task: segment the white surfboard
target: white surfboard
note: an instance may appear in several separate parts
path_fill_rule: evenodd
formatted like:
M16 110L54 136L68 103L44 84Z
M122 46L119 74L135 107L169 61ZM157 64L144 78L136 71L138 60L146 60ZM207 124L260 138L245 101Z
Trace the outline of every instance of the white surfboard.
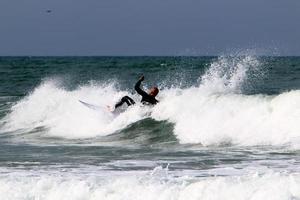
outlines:
M77 100L85 106L93 110L97 110L100 111L98 110L104 111L102 110L107 110L107 108L103 106L101 106L90 104L86 102L79 100Z

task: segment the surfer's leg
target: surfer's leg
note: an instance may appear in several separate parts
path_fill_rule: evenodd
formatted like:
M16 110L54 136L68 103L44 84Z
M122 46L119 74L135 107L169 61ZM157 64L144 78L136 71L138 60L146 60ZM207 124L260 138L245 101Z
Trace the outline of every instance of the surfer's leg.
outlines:
M131 105L135 104L135 101L131 98L127 96L126 96L129 101L130 101Z
M129 106L135 104L134 100L127 96L123 96L125 97L122 97L120 101L115 104L115 108L119 107L123 105L125 103Z

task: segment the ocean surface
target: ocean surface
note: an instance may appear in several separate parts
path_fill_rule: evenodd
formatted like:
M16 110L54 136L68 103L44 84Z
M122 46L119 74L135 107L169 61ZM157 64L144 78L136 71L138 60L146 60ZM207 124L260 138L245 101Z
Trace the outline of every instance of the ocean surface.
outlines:
M300 57L262 57L250 55L233 55L214 57L0 57L0 200L51 200L120 199L133 200L137 199L148 200L166 199L237 200L295 200L300 199ZM154 106L145 106L139 102L141 98L134 90L134 85L142 74L146 76L142 86L146 90L155 84L161 90L157 97L160 102ZM129 108L125 105L114 112L108 112L106 105L112 106L124 95L131 96L137 103ZM95 105L96 109L92 109L82 104L79 100Z

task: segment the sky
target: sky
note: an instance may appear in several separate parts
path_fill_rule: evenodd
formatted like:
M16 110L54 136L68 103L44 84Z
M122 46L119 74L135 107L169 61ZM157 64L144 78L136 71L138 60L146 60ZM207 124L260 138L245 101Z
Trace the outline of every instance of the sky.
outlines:
M0 56L112 56L171 55L217 55L250 49L264 55L300 55L300 0L22 0L0 0Z

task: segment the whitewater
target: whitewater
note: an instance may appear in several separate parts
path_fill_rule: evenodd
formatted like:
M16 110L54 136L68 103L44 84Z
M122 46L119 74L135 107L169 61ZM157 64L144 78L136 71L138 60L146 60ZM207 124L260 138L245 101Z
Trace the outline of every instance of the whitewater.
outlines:
M27 61L15 59L0 60L1 69L12 70L6 65L11 62L17 63L22 67L15 69L14 80L25 82L32 86L19 89L19 85L11 80L9 90L3 87L1 99L0 142L2 147L0 161L0 199L296 199L300 198L299 150L300 146L300 103L299 76L300 63L299 58L262 58L251 55L239 55L208 58L100 58L32 58ZM154 106L146 106L140 103L130 107L124 106L115 112L109 112L105 106L112 106L124 95L131 96L137 103L141 99L133 90L134 82L142 72L146 78L143 88L148 88L153 84L158 85L160 92L158 96L159 103ZM91 109L83 105L79 100L95 105L99 109ZM66 71L62 71L61 64L71 67ZM83 80L75 83L72 79ZM19 90L25 94L18 94Z

